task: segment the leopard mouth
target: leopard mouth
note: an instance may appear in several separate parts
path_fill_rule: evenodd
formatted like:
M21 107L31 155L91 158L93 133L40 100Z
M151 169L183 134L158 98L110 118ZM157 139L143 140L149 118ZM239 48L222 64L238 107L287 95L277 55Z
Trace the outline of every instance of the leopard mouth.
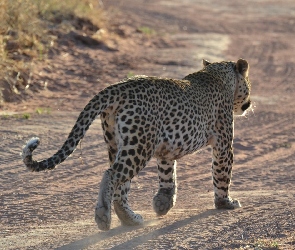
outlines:
M244 111L246 110L251 106L251 102L250 99L247 103L243 104L241 108L243 112Z

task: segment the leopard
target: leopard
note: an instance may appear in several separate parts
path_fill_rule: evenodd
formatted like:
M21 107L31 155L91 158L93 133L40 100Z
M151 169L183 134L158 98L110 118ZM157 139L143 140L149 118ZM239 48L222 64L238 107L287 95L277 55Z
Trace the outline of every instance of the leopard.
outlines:
M33 152L40 143L40 139L36 137L31 138L23 147L21 155L24 163L30 171L35 172L53 169L73 153L94 120L100 116L104 139L107 147L109 162L109 168L104 171L100 184L98 198L95 210L95 220L99 229L105 231L110 230L112 208L123 225L132 226L143 225L145 219L139 214L134 212L128 203L128 195L130 191L131 180L147 165L151 158L155 158L157 163L158 179L158 190L152 201L154 212L159 216L164 216L176 205L177 191L177 161L184 156L200 150L205 147L211 147L212 157L211 171L214 195L214 205L216 209L233 209L241 207L239 200L232 198L229 193L229 189L232 177L234 124L234 116L245 116L252 105L250 97L251 85L249 78L249 65L246 60L241 58L235 61L210 62L204 59L202 69L186 76L182 79L176 79L141 75L125 79L103 89L90 100L78 116L77 120L67 138L59 150L49 158L38 161L33 159Z

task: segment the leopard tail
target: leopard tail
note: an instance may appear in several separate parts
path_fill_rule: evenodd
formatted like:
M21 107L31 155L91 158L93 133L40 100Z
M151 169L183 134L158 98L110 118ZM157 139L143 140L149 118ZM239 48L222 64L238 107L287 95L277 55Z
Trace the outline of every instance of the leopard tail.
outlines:
M36 137L31 138L23 147L21 155L24 162L27 168L34 172L54 169L57 165L63 162L76 148L81 139L83 138L91 124L99 114L109 106L114 99L110 100L107 88L92 98L80 114L75 124L63 145L54 155L47 159L40 161L33 160L32 153L37 148L40 143L40 138Z

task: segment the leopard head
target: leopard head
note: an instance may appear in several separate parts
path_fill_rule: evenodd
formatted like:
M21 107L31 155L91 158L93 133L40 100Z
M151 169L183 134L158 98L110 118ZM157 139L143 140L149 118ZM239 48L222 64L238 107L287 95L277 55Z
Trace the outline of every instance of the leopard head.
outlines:
M249 65L247 61L243 59L239 59L236 64L235 66L236 76L236 87L234 95L234 107L233 112L234 110L234 115L244 115L246 110L251 107L250 93L251 89L251 83L248 76L249 74Z

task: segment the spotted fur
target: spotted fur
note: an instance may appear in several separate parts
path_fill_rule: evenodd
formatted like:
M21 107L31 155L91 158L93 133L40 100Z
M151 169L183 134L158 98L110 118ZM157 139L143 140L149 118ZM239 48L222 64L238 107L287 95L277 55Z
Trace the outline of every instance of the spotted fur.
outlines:
M93 97L82 111L63 146L51 157L42 161L36 161L32 159L32 152L39 144L39 138L33 138L24 146L22 155L25 165L32 171L41 171L54 168L61 163L73 152L95 118L100 115L104 136L108 149L110 167L105 172L101 182L98 200L95 212L95 218L99 228L103 230L109 230L111 221L111 205L113 200L114 210L124 225L136 225L144 223L141 215L134 213L127 202L131 179L143 169L152 156L157 159L159 180L159 189L153 200L154 211L159 215L165 215L175 204L177 191L176 176L176 160L208 145L212 146L212 171L216 208L223 208L232 209L240 206L239 200L234 200L229 196L233 159L233 115L241 115L251 106L250 95L251 86L248 77L249 66L246 60L240 59L236 62L229 62L211 63L203 61L204 69L186 76L183 80L141 76L128 79L106 88Z

